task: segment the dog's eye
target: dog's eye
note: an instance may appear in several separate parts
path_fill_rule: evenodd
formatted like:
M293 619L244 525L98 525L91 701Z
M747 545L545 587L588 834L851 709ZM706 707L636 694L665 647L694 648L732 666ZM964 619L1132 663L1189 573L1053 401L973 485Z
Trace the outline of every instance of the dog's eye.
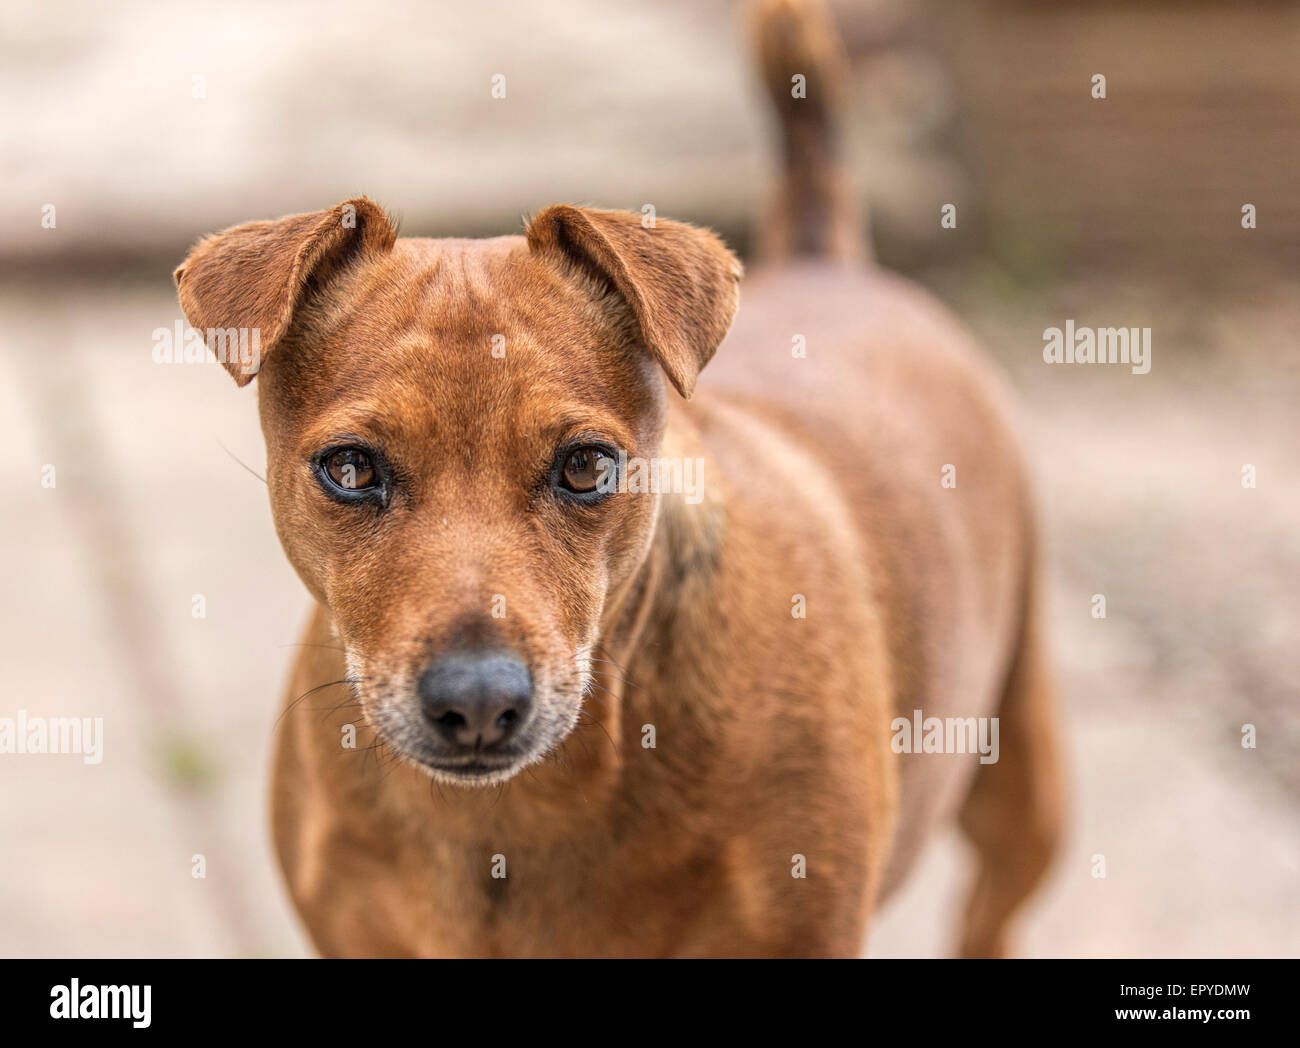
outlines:
M325 493L337 501L348 503L361 501L372 502L378 500L383 501L386 493L384 480L378 461L373 453L359 446L344 446L325 451L315 460L315 472Z
M376 472L370 455L361 449L353 448L345 448L334 452L326 458L324 465L331 480L340 487L346 490L363 490L375 486Z
M606 488L614 477L615 461L604 449L593 446L585 446L569 452L563 463L560 480L563 487L569 491L578 494L589 494Z

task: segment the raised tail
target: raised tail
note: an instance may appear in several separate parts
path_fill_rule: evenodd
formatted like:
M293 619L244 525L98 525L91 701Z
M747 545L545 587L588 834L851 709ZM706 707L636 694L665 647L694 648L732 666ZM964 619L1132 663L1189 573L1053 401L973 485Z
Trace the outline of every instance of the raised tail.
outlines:
M778 262L800 256L847 261L862 260L868 255L863 218L841 155L841 122L850 92L848 66L843 43L823 0L757 0L753 13L759 70L780 123L783 152L783 168L772 205L760 228L758 254L764 262Z

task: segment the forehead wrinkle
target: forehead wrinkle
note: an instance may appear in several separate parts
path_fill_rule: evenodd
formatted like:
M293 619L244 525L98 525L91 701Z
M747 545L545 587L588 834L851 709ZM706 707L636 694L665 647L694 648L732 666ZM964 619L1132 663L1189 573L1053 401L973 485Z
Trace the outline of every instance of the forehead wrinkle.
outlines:
M354 294L341 296L349 300L345 306L335 311L330 319L340 327L355 323L357 335L392 339L396 330L424 331L437 335L444 331L463 337L467 329L491 327L501 332L501 325L485 323L498 303L509 298L496 284L508 255L502 255L500 242L511 238L482 240L433 239L399 240L390 257L355 274L359 286ZM364 323L372 318L386 318L381 330ZM419 266L413 274L408 274L413 261Z
M393 294L403 302L401 327L430 336L440 353L443 368L455 357L489 361L501 368L500 378L515 378L519 363L526 365L532 381L543 375L561 377L565 384L595 398L613 393L638 379L640 372L605 310L522 251L522 239L510 237L487 240L428 240L415 242L409 253L434 262L423 271L418 287L398 288ZM490 357L491 339L495 334L505 337L505 358ZM589 354L593 368L571 368L577 347ZM547 351L552 346L564 347L559 355Z
M377 304L409 303L420 295L424 288L438 280L442 265L441 257L434 255L427 260L421 269L399 281L393 279L395 274L406 271L391 255L351 270L344 278L340 293L324 296L316 318L318 325L341 332L348 327L388 313Z
M367 266L354 275L358 290L330 317L341 325L328 333L331 342L355 345L353 352L328 356L334 372L326 404L369 432L385 432L405 440L465 443L489 441L517 448L523 440L558 434L564 415L606 420L587 424L632 448L632 439L623 426L609 424L617 414L640 412L648 396L641 386L658 374L610 323L609 313L527 256L492 241L415 241L388 265ZM505 336L505 357L492 357L492 334Z

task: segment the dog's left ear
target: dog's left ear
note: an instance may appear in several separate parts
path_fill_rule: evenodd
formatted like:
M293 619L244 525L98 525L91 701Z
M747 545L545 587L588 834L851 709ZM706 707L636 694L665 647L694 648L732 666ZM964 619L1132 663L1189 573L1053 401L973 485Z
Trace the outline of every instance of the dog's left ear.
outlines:
M538 213L527 225L527 239L531 252L576 266L585 276L617 292L633 313L645 346L683 397L690 397L698 375L724 338L736 311L741 264L714 233L683 223L659 219L650 228L643 226L641 214L554 205Z

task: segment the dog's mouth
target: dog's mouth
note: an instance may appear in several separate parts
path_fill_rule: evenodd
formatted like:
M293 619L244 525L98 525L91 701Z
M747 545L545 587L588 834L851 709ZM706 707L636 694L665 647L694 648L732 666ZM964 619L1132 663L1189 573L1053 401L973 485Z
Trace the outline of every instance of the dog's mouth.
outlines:
M430 742L427 734L417 731L395 730L380 728L377 733L384 746L403 762L416 768L436 781L453 785L480 786L498 785L512 778L528 765L542 758L547 751L547 747L524 740L506 750L491 750L462 753L448 753Z
M490 785L508 780L528 762L521 756L482 755L465 758L408 758L438 779L471 785Z

